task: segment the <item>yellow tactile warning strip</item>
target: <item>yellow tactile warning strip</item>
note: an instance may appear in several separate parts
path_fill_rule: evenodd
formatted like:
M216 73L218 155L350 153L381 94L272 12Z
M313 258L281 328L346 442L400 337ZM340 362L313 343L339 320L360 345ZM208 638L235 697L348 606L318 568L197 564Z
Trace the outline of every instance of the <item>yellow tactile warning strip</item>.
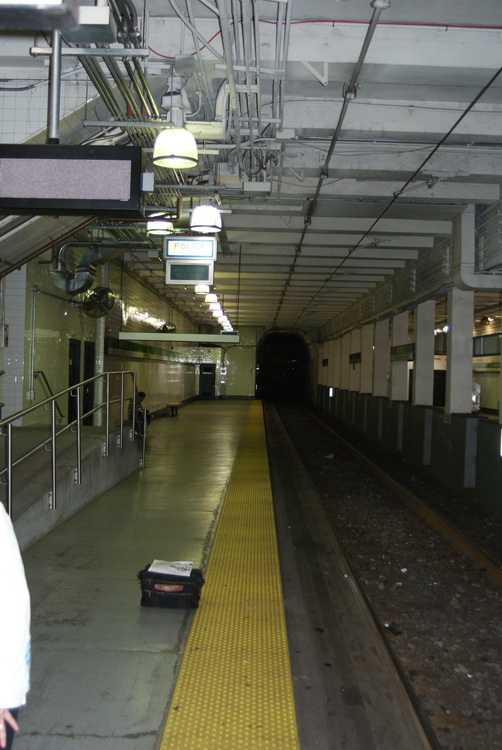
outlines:
M298 742L272 500L261 402L251 402L248 414L210 556L199 608L192 623L159 750L297 750Z

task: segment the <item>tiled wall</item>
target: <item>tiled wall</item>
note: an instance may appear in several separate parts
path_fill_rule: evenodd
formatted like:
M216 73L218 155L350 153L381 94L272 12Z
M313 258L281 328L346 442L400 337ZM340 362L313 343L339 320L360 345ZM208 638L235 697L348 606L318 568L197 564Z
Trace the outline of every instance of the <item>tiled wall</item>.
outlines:
M156 354L113 350L105 356L105 344L118 339L118 332L123 329L157 331L157 322L174 321L180 331L195 330L193 324L170 307L168 303L112 262L99 268L95 285L108 285L117 297L113 310L108 316L96 319L87 316L82 307L83 295L68 296L60 276L54 277L51 271L51 258L47 254L7 276L4 282L4 299L5 321L9 331L8 345L2 348L4 376L0 379L1 399L5 404L2 416L8 416L45 399L48 394L41 377L33 378L34 371L43 371L54 394L67 388L69 381L69 343L72 338L81 341L81 363L80 380L84 375L83 351L85 341L95 342L95 373L105 370L135 370L138 374L138 387L150 394L149 408L156 408L172 399L186 399L196 395L198 384L196 367L198 359L192 346L177 345L175 352L169 344L155 344ZM24 425L48 421L48 413L41 410L24 418ZM138 320L131 313L126 323L122 321L123 311L133 308L140 313ZM62 412L67 415L67 395L60 402Z
M26 332L26 266L9 275L9 283L4 283L3 290L3 328L1 332L2 340L2 369L5 371L0 380L1 392L1 401L5 404L2 410L2 418L6 417L21 410L23 406L26 387L24 366L26 345L31 343L25 339Z
M48 68L35 71L27 69L26 78L21 81L17 80L9 83L7 70L2 78L7 78L0 88L0 140L4 143L21 143L36 133L47 128L48 120L48 86L47 82ZM74 80L68 81L63 80L61 84L61 103L60 108L61 116L83 105L90 96L95 94L94 88L83 81Z

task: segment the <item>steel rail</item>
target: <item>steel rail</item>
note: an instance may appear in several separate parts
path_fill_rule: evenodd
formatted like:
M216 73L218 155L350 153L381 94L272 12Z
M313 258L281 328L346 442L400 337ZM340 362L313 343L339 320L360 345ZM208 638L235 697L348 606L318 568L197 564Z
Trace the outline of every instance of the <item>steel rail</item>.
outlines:
M389 666L394 669L399 686L424 735L424 738L431 750L441 750L440 743L405 670L396 654L383 624L365 592L364 588L345 551L332 524L326 516L323 505L311 476L296 448L294 439L290 437L287 428L275 406L264 406L267 440L267 445L272 457L271 466L277 465L277 456L282 459L279 463L295 466L294 472L289 472L290 478L284 487L288 497L288 508L292 504L295 493L299 493L304 515L300 521L302 526L306 524L309 529L309 538L314 537L321 530L328 529L344 579L349 581L350 588L355 598L360 600L362 605L371 620L389 661ZM294 533L294 516L287 515L287 521ZM329 543L327 537L323 535L319 542L320 546ZM309 411L308 416L313 416Z
M476 565L480 571L486 575L498 588L502 589L502 568L490 555L482 550L464 534L412 492L406 488L339 435L320 418L305 409L311 418L315 420L340 443L350 453L384 484L401 498L418 514L427 521L432 524L435 529Z

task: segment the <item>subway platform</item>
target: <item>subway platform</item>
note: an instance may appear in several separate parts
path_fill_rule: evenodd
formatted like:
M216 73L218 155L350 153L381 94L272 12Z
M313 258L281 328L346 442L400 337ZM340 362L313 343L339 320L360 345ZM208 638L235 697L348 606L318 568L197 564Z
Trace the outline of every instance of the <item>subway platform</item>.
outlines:
M261 401L199 401L181 409L178 416L154 420L148 430L146 467L128 477L22 553L32 600L32 684L27 706L21 711L16 750L336 750L345 746L355 750L421 750L430 747L403 700L392 692L394 680L385 658L367 635L372 626L361 623L360 604L322 518L301 518L303 533L318 535L323 567L319 574L314 574L316 552L312 543L295 548L302 561L303 575L295 567L285 508L274 508ZM198 610L141 608L137 573L154 559L191 560L207 577ZM338 654L339 673L328 697L321 667L322 657L311 648L312 624L297 581L307 572L320 594L319 604ZM299 487L303 503L315 510L315 502L295 458L285 452L277 462ZM273 428L272 442L281 443L278 428ZM356 681L360 688L347 691L343 687ZM343 673L356 665L359 675Z

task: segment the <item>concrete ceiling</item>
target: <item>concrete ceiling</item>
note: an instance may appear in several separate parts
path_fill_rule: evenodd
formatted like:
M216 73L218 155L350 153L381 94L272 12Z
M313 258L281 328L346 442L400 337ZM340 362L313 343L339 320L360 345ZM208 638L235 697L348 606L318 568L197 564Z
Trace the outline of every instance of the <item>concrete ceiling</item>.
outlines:
M212 198L224 212L214 284L235 329L246 324L280 328L314 329L336 316L451 233L452 221L469 203L487 207L499 200L502 169L502 74L502 6L499 0L393 0L388 8L386 0L169 0L138 2L136 19L123 0L113 5L131 18L125 41L150 52L141 65L159 114L170 104L170 82L186 91L187 125L197 137L201 157L196 168L184 172L153 168L149 162L156 131L147 122L156 115L155 107L142 104L129 82L126 86L138 102L137 113L119 92L115 110L99 104L79 109L61 124L61 143L81 143L97 136L144 147L146 168L155 171L155 192L145 195L146 206L173 206L183 197L183 219L176 227L187 232L189 210L203 198ZM7 217L0 221L0 255L6 271L26 253L57 239L56 220L46 218L25 224L25 219ZM181 304L198 323L209 320L190 289L165 287L163 266L153 242L123 255L128 266L159 291ZM0 37L0 62L4 79L12 83L25 77L23 46L7 29ZM100 220L93 222L77 236L145 240L142 225ZM78 42L63 32L65 44L89 45L95 30ZM65 218L60 234L85 221ZM127 81L127 65L120 63L120 72Z

